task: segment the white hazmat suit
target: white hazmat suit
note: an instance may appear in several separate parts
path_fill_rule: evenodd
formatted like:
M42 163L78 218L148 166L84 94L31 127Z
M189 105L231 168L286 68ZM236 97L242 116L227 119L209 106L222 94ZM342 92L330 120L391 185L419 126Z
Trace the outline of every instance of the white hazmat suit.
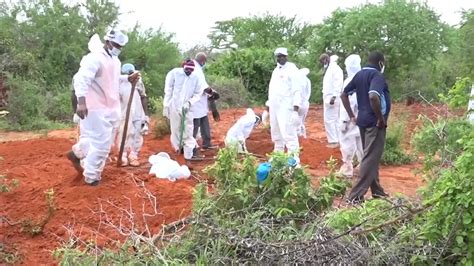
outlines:
M309 101L311 94L311 82L307 76L310 72L308 68L303 68L299 70L299 71L301 75L302 83L302 101L303 99L302 105L299 109L298 112L300 116L301 120L301 124L299 128L298 129L298 135L303 137L306 138L306 134L305 121L309 108Z
M287 62L283 65L278 64L273 71L269 85L268 100L267 105L269 108L270 117L271 137L274 144L274 151L284 151L286 146L288 153L294 153L297 158L299 150L299 144L297 130L301 123L301 119L297 111L294 110L294 106L302 107L301 82L300 75L297 68L294 63ZM286 48L279 48L274 52L287 55Z
M343 164L338 172L347 177L353 177L353 159L355 155L359 163L361 162L363 155L363 150L359 128L354 124L350 122L350 118L345 109L346 108L341 107L339 117L340 139L340 148ZM359 55L353 54L346 58L345 64L348 77L344 81L344 87L350 82L357 72L361 70L361 59ZM358 111L357 98L356 93L349 95L350 106L355 116L357 116Z
M324 75L323 82L323 94L324 116L324 120L325 130L327 135L328 143L335 144L339 142L338 135L338 119L339 115L340 103L339 98L342 91L343 85L343 72L341 68L337 65L338 56L333 54L330 58L330 62L328 67ZM333 97L335 97L334 103L330 105L330 102Z
M237 145L238 152L247 152L246 141L255 126L257 122L260 118L256 115L252 109L248 108L245 115L239 118L237 122L229 129L227 133L224 141L226 146Z
M99 181L113 142L114 129L118 127L118 123L121 115L119 94L118 90L119 84L120 68L121 64L118 58L110 55L105 51L104 46L97 34L91 37L89 44L90 53L82 58L78 72L74 76L73 82L76 98L85 97L88 113L84 119L80 120L80 134L79 141L72 148L74 155L80 160L84 170L83 174L85 178L86 183L91 184ZM115 36L106 36L109 38L116 38L112 40L122 46L127 43L128 38L120 32L115 31Z
M129 164L133 166L138 166L138 155L143 144L143 129L145 124L149 123L149 119L145 114L142 103L141 98L146 96L145 87L140 77L136 85L130 109L130 114L128 123L127 134L125 141L124 152L122 155L122 165L125 166ZM132 87L132 85L128 80L128 75L122 75L120 79L119 92L120 96L122 116L121 116L119 132L117 139L117 147L119 148L122 140L125 123L126 113Z
M196 147L197 143L193 136L193 120L194 116L190 110L191 109L185 110L185 116L182 115L183 107L185 109L190 108L200 100L205 86L203 86L199 77L192 72L189 76L185 73L183 68L176 68L168 72L165 81L165 94L163 102L164 111L165 115L170 119L171 136L170 137L171 143L175 151L179 151L180 134L180 130L184 130L183 133L183 140L184 159L191 159L193 156L193 151ZM184 119L184 128L182 129L182 119Z
M192 106L191 111L193 114L194 119L198 119L208 115L209 110L208 105L208 96L204 91L203 93L198 101ZM196 60L193 60L195 67L193 73L194 76L195 74L199 78L202 85L205 89L209 87L209 86L205 78L205 76L201 66L200 65Z
M474 124L474 84L471 89L470 98L468 105L468 120L472 123Z

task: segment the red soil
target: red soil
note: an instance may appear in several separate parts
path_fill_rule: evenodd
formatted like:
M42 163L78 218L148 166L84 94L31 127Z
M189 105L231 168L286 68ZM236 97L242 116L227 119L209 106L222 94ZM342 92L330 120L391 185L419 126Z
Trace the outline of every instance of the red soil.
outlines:
M148 175L149 166L147 159L150 155L162 151L168 152L174 158L168 137L161 139L153 139L151 135L146 137L141 157L142 166L137 168L119 168L113 163L108 163L104 170L101 184L96 187L85 186L83 181L76 173L64 154L70 150L76 135L75 129L50 132L47 136L32 134L33 139L23 140L27 134L19 134L20 140L16 139L14 133L0 133L0 171L0 175L5 175L8 180L16 179L20 182L19 186L6 193L0 193L0 244L8 250L17 252L22 259L19 264L31 265L44 264L57 264L51 253L73 235L84 241L93 240L100 246L111 246L118 241L123 240L124 236L119 235L117 229L105 226L108 221L118 224L121 218L123 227L131 227L131 215L138 230L143 230L145 222L152 233L157 233L163 225L190 215L193 189L202 175L202 169L213 161L205 161L193 164L193 175L191 179L174 182L158 179ZM340 160L340 153L338 149L328 149L326 145L321 106L311 106L306 123L308 135L308 139L299 139L302 149L301 160L315 180L328 173L326 162L331 156ZM411 197L416 196L416 190L423 182L411 172L420 165L414 164L405 166L381 168L381 183L390 194L401 192ZM21 224L9 225L5 218L12 224L28 219L37 223L48 213L44 190L53 189L55 211L38 236L32 236L26 232ZM215 144L222 146L225 133L238 118L246 112L243 108L222 111L220 123L212 122L213 138ZM273 149L269 129L257 128L246 142L250 152L260 155L270 153ZM419 105L397 106L395 112L407 112L410 117L406 132L411 132L416 124L414 118L421 113L425 113L430 107ZM156 196L156 207L152 198L149 194ZM205 155L214 155L216 151L209 151ZM183 157L179 156L177 161L184 163ZM150 214L144 219L143 213Z

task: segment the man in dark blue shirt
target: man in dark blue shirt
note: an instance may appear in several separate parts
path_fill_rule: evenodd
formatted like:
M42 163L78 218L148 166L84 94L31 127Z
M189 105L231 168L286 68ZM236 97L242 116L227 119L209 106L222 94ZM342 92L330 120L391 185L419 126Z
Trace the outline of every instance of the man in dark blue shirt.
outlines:
M369 64L356 74L352 80L345 88L341 96L341 100L348 114L351 119L351 123L355 123L359 126L361 138L364 149L364 155L360 164L359 179L356 185L352 188L348 200L353 203L363 202L365 194L370 186L373 198L378 198L388 196L384 191L379 182L379 164L384 150L387 122L391 106L391 102L388 87L383 74L385 65L383 53L377 52L373 52L369 54L368 62ZM356 91L358 106L358 116L356 119L350 106L348 95Z

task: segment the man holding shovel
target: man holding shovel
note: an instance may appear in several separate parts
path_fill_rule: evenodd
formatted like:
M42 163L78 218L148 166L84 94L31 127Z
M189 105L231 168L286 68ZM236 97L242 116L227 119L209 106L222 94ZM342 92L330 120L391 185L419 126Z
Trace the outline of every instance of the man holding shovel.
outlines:
M120 31L114 30L110 30L104 38L105 43L101 42L97 34L92 37L89 43L89 47L90 53L82 58L78 72L74 76L73 84L75 95L77 98L77 106L76 113L80 119L80 134L79 141L73 146L71 151L67 154L67 158L71 161L75 169L84 176L86 184L94 186L98 185L101 179L101 174L103 170L113 142L113 133L118 124L121 115L119 93L118 91L120 70L121 64L118 58L122 48L128 41L128 37ZM129 81L133 83L139 78L139 74L128 76Z
M163 115L170 119L170 124L171 134L170 139L174 150L178 153L183 149L185 160L191 160L197 158L197 143L193 135L193 130L194 126L193 121L194 116L190 111L191 107L201 99L205 86L198 76L193 74L195 63L191 60L186 60L181 68L176 68L172 70L167 74L165 82L165 87L163 103Z

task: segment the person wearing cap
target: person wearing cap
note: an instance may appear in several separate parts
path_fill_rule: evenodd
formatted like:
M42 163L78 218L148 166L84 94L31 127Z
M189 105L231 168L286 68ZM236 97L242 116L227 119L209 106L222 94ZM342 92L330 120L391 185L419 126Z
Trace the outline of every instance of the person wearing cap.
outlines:
M193 130L194 126L193 122L194 116L190 110L201 98L203 92L206 87L198 76L193 73L195 66L193 60L187 60L183 63L183 67L173 69L166 75L165 84L163 104L163 116L170 119L171 134L170 138L173 149L177 152L180 152L180 137L182 135L182 139L184 158L188 160L198 157L197 152L197 143L193 135ZM184 128L181 127L184 118ZM180 134L181 129L183 134Z
M277 61L277 65L273 71L269 85L268 99L266 104L269 110L271 133L271 137L274 144L274 152L284 151L286 147L288 153L290 153L299 161L299 144L297 131L301 123L301 119L298 113L303 101L302 94L301 78L298 69L294 63L288 62L288 52L286 48L277 48L274 53Z
M191 112L194 117L193 124L194 122L193 137L196 139L199 131L202 139L202 150L214 149L218 147L211 144L211 132L209 120L208 116L209 110L209 102L217 100L219 98L219 94L213 89L209 86L204 75L203 68L206 64L207 58L206 54L202 52L196 54L194 61L195 66L193 74L199 77L201 81L205 88L201 97L199 101L191 107ZM213 114L215 120L220 119L216 115L216 109Z
M302 94L303 102L301 107L298 112L300 116L301 120L301 123L299 128L298 129L298 135L303 137L306 138L306 134L305 121L309 108L309 101L311 94L311 82L309 78L307 76L310 72L308 68L303 68L299 70L299 71L302 81Z
M340 135L340 149L343 163L338 173L346 177L351 178L353 175L353 161L355 155L359 164L362 160L363 152L359 129L356 125L350 122L350 118L344 107L340 109L339 117ZM359 55L355 54L351 54L346 58L345 62L347 77L344 81L343 87L346 87L353 78L357 72L361 70L361 59ZM350 107L356 117L358 112L356 91L349 95Z
M323 66L325 70L323 81L323 91L322 89L323 97L324 119L324 124L328 142L328 148L337 148L339 145L338 121L340 104L338 99L343 87L343 70L337 65L338 56L336 55L329 56L329 55L325 53L320 56L320 62Z
M255 114L251 108L248 108L245 115L239 118L237 122L229 129L224 140L226 147L233 146L237 146L238 152L248 152L246 145L246 140L250 135L254 127L258 126L261 121L261 117Z
M124 150L122 157L122 166L126 166L128 165L136 167L140 165L138 158L139 153L143 144L143 135L148 134L149 122L147 101L147 97L145 87L141 78L140 77L136 83L131 105ZM120 147L123 135L128 104L132 88L132 84L128 81L127 77L135 72L135 68L133 64L126 63L122 67L122 75L120 80L119 89L122 116L121 116L119 132L116 141L116 147Z
M101 179L101 174L103 170L113 142L114 129L117 128L121 116L119 92L118 92L121 62L118 58L122 48L128 41L128 37L120 31L116 30L111 30L106 34L104 43L101 42L99 36L96 34L91 37L88 46L90 52L82 58L78 72L74 75L73 82L74 91L77 98L77 105L76 112L80 119L80 134L79 141L73 146L71 151L67 154L67 158L71 161L78 172L83 174L86 183L90 185L97 185ZM138 73L127 76L127 78L130 82L135 83L139 77Z

